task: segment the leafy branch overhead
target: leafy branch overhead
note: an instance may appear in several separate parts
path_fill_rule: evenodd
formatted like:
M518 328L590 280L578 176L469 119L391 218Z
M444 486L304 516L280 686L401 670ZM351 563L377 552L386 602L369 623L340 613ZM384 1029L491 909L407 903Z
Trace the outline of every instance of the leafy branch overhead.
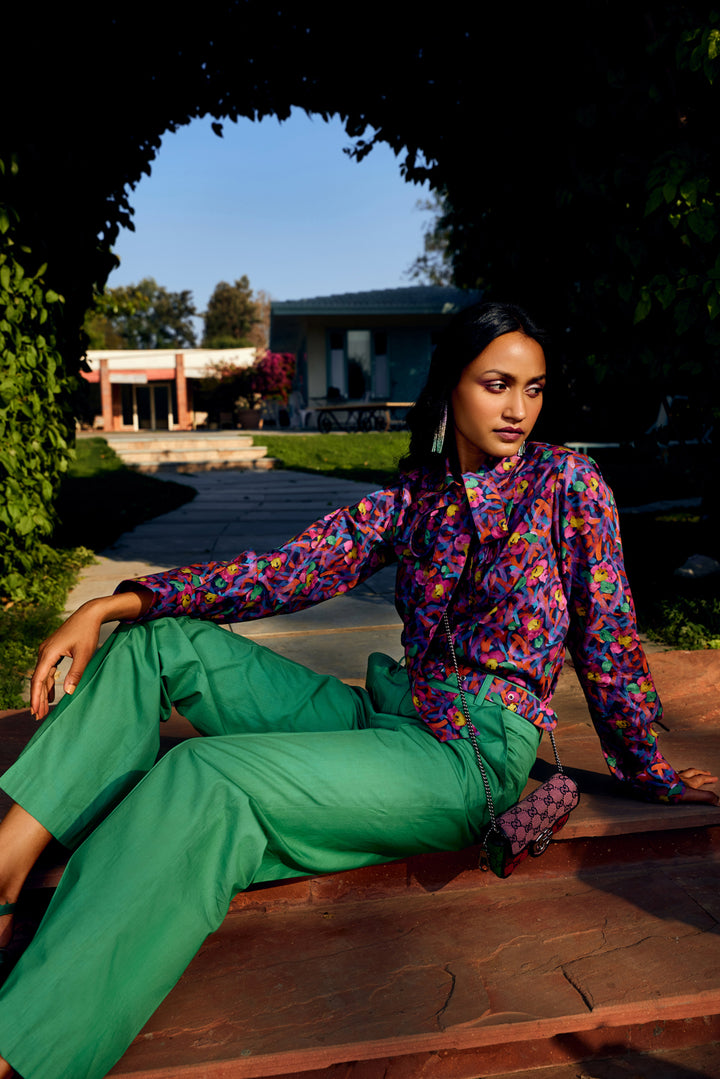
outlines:
M395 21L373 0L359 8L342 48L328 49L326 7L245 0L199 5L191 20L168 17L165 7L127 0L122 4L97 4L83 12L83 35L68 35L65 7L15 5L5 14L3 76L14 97L3 119L0 153L0 225L3 247L2 298L11 313L0 341L3 383L18 378L3 431L14 448L0 473L0 501L16 500L9 484L20 481L27 490L11 520L14 582L27 571L30 546L45 536L51 503L72 434L73 382L85 345L83 319L116 262L111 248L121 228L132 228L132 190L153 164L164 136L196 117L207 117L217 132L240 116L286 118L294 106L322 119L339 114L358 160L381 141L394 150L403 177L428 182L442 197L441 223L456 282L521 302L537 313L551 334L553 436L563 439L620 433L628 437L648 424L660 389L682 390L707 402L717 393L720 291L717 239L720 229L720 10L698 0L618 7L592 0L569 5L473 5L458 19L428 11ZM150 301L165 311L161 341L193 341L190 294L166 294L156 285ZM132 79L106 78L97 93L88 84L88 41L99 43L104 71L123 71L132 57ZM119 331L123 339L147 343L147 331L125 323ZM42 108L28 80L30 42L32 71L41 72ZM32 412L28 445L15 432ZM29 278L41 294L25 292ZM139 326L148 311L137 307Z

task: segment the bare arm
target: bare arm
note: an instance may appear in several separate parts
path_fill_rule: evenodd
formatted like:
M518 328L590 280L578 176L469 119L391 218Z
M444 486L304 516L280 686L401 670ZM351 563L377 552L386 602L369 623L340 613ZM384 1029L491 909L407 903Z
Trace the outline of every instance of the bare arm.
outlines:
M70 657L73 661L64 682L65 693L73 694L87 664L97 648L100 629L104 623L117 620L134 620L146 613L152 600L152 592L138 584L132 590L91 600L81 606L60 628L41 644L38 654L38 660L31 682L31 710L38 721L48 715L49 703L54 699L54 682L57 665L63 657Z

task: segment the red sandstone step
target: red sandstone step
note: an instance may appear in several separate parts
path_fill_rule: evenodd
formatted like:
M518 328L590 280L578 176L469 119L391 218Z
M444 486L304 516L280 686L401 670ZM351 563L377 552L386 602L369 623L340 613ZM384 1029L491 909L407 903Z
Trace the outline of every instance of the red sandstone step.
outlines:
M669 1052L666 1044L712 1055L719 1042L720 984L717 926L720 915L720 828L720 811L706 807L659 807L613 797L590 725L570 687L563 702L562 754L580 778L585 797L562 837L539 861L525 864L505 883L476 870L476 851L425 856L371 869L266 888L237 897L223 927L213 936L112 1074L141 1079L222 1079L272 1075L310 1079L474 1079L528 1067L564 1067L566 1062L628 1049ZM663 737L667 754L679 766L720 764L720 744L715 731L719 654L669 653L653 657L671 731ZM7 762L14 758L35 726L25 713L0 713L0 751ZM169 733L179 737L188 732L179 718Z
M580 1043L621 1044L634 1025L646 1032L658 1025L694 1022L697 1041L720 1041L717 1019L703 1026L703 1017L720 1014L720 856L710 855L602 868L589 864L570 874L534 873L534 866L520 868L509 882L493 880L480 889L414 890L395 897L282 906L278 894L266 910L258 905L233 910L111 1074L143 1079L192 1076L213 1079L300 1075L330 1068L327 1077L352 1075L346 1066L355 1061L407 1060L397 1075L470 1076L492 1071L432 1071L428 1061L483 1052L509 1068L528 1065L522 1054L568 1034Z
M360 1060L307 1072L286 1072L274 1079L623 1079L720 1079L720 1041L686 1047L684 1040L705 1032L709 1022L701 1020L656 1024L594 1032L596 1037L571 1035L558 1037L530 1045L524 1043L517 1048L524 1064L510 1070L512 1045L460 1051L413 1055L364 1061ZM542 1064L547 1059L564 1061L560 1063ZM230 1069L226 1074L231 1077L238 1073ZM658 1047L666 1044L672 1047L666 1049Z
M623 1079L716 1079L720 1079L720 1041L707 1045L661 1051L630 1052L611 1056L583 1058L592 1062L579 1069L576 1063L496 1073L492 1079ZM353 1079L371 1079L371 1076L357 1076L353 1072ZM386 1072L385 1079L395 1079L394 1073ZM417 1072L414 1079L420 1079L422 1072ZM493 1073L483 1072L488 1076Z

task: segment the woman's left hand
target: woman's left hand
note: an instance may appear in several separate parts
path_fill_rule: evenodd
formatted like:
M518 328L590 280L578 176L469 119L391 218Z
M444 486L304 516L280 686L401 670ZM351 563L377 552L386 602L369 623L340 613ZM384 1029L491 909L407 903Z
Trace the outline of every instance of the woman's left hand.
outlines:
M704 770L694 768L690 768L678 773L685 786L685 790L680 798L680 802L691 802L717 805L719 801L718 795L712 791L703 789L705 786L718 782L718 777Z

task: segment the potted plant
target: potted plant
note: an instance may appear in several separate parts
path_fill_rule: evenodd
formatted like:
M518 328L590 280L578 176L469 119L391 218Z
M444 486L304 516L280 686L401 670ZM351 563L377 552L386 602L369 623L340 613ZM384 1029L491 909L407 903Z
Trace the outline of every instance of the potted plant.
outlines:
M235 369L233 380L233 391L236 395L234 402L234 410L239 425L244 429L259 429L262 425L261 408L261 394L259 386L257 361L249 366Z
M252 364L242 367L235 364L215 364L211 376L204 380L203 389L209 394L213 418L233 413L239 425L245 429L259 429L262 425L261 407L264 400L276 401L286 407L295 371L295 357L290 353L275 353L267 351L261 356L257 356Z

